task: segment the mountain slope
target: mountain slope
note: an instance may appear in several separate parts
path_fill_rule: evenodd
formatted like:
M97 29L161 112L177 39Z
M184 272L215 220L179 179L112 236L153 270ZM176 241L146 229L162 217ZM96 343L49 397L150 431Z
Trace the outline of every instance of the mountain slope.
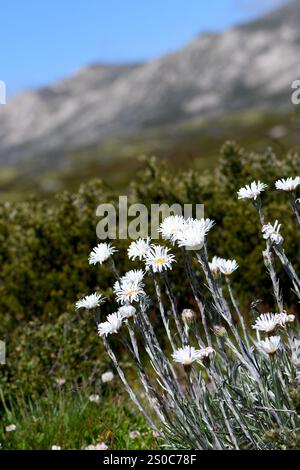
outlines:
M0 161L6 164L20 162L32 157L45 157L83 147L92 146L111 136L134 132L140 129L188 120L221 115L238 110L253 109L272 109L290 106L291 84L299 76L300 18L300 2L294 1L286 6L254 22L231 29L222 34L200 36L179 51L146 63L123 66L112 66L100 65L84 68L68 79L38 91L31 91L21 95L0 110Z

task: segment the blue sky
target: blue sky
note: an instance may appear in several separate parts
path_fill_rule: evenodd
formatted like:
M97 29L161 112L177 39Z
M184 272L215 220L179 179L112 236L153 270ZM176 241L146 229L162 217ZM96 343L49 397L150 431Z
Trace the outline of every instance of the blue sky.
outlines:
M220 31L234 24L248 20L282 2L281 0L117 0L9 0L1 2L0 43L0 80L6 81L8 96L23 89L41 86L69 75L83 65L100 61L107 62L117 62L138 61L152 58L172 51L190 41L195 35L208 31Z

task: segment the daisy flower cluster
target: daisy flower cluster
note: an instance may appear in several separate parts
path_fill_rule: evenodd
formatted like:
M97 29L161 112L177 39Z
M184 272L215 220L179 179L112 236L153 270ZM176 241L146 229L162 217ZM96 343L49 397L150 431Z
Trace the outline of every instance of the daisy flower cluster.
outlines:
M298 390L300 382L300 334L296 314L287 313L278 275L278 266L274 262L275 255L289 279L295 296L300 300L300 282L295 268L285 254L281 225L277 219L274 223L265 223L261 196L268 186L260 181L254 181L238 191L238 198L251 200L258 212L261 225L260 235L266 241L263 261L269 275L274 303L268 313L260 313L258 302L252 302L250 315L243 315L246 307L240 303L230 277L239 267L237 260L214 256L209 259L207 239L216 222L208 218L194 219L176 215L168 217L160 224L159 231L164 242L157 244L148 237L131 242L126 253L133 264L133 269L120 275L112 258L108 265L114 277L113 294L106 303L106 309L112 305L106 318L102 318L102 305L105 299L97 292L76 301L76 309L84 308L97 314L97 331L118 374L130 398L153 430L170 447L179 445L196 449L270 449L267 431L277 432L279 422L287 435L300 427L300 418L293 406L290 390ZM114 256L117 251L110 243L100 243L90 252L89 264L102 264ZM296 215L295 198L300 182L298 177L276 181L276 189L288 192ZM131 374L127 374L123 367L124 345L128 351L128 356L136 367L136 382L131 386ZM121 352L112 350L111 334L120 339L122 346ZM102 375L101 384L111 381L115 375L110 370ZM100 394L90 396L90 401L100 404ZM251 326L250 321L254 311L259 313ZM163 246L167 241L172 247ZM169 277L169 271L174 270L173 275Z
M170 249L167 248L160 245L156 245L152 243L150 237L146 239L140 239L131 243L128 249L128 256L130 260L134 260L138 259L144 262L146 270L151 270L155 273L164 271L172 268L172 263L176 261L174 255L170 254Z
M278 313L270 313L262 314L257 318L255 324L251 327L258 332L262 332L268 334L265 340L259 340L256 346L262 352L272 357L280 348L282 344L281 341L281 337L278 335L270 335L280 328L286 328L287 325L292 323L296 320L294 315L290 315L285 312Z

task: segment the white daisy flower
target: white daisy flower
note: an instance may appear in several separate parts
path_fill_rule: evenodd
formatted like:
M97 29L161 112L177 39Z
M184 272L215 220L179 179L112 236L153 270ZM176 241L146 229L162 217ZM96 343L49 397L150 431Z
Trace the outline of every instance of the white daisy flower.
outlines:
M293 323L295 320L295 315L288 314L285 312L281 312L283 313L277 314L277 320L279 325L283 327L284 327L289 323Z
M262 229L263 237L265 240L269 240L276 245L278 245L282 244L284 240L280 233L281 225L276 219L274 225L273 226L270 222L266 225L264 225Z
M76 302L76 309L84 308L88 310L90 310L97 307L103 303L104 299L101 294L95 293L88 296L86 296L80 300Z
M112 371L108 371L106 372L101 375L101 379L102 383L106 383L111 382L114 378L114 373Z
M127 251L129 259L134 260L137 258L140 260L144 259L151 245L150 243L151 241L150 236L145 239L141 238L136 241L133 241L130 245Z
M176 215L174 216L170 216L164 219L164 221L162 222L158 231L162 234L163 239L171 241L174 244L177 240L178 235L183 231L184 231L186 221L183 216Z
M276 189L279 190L290 192L295 191L300 184L300 176L298 176L294 178L290 177L286 179L282 179L278 180L275 184Z
M177 237L178 246L196 250L202 248L207 234L215 224L215 222L209 219L193 219L189 218L185 224L184 231L180 232Z
M98 333L100 337L102 336L106 336L110 334L115 334L118 332L122 325L123 319L122 315L120 313L116 312L109 315L107 317L106 321L102 323L98 324Z
M17 428L15 424L9 424L11 425L7 425L5 428L5 431L8 432L12 432L16 431Z
M172 263L175 262L175 256L169 253L169 248L163 247L159 245L154 245L148 252L146 258L146 266L149 270L150 267L154 272L161 272L168 269L172 269Z
M250 185L247 185L239 190L237 194L238 194L238 199L252 199L256 200L260 195L267 187L267 185L259 181L257 182L253 181Z
M104 443L99 443L95 445L89 445L84 449L87 450L94 450L92 451L97 450L108 450L108 446Z
M55 381L59 387L61 387L66 383L66 379L62 378L56 378Z
M104 450L102 451L108 450L108 446L104 443L103 442L101 443L96 444L95 449L96 450Z
M129 433L129 437L132 439L136 439L140 437L141 435L141 433L140 432L136 430L137 431L132 431Z
M202 359L207 358L210 356L215 354L215 350L211 347L207 347L205 348L201 348L199 351L200 355Z
M193 362L197 361L201 361L202 357L203 357L200 350L196 350L194 347L188 346L184 347L174 351L172 355L173 360L178 363L180 363L185 366L190 366Z
M101 243L94 247L93 249L89 256L89 264L93 264L94 265L98 263L102 264L104 262L117 251L111 244L107 243Z
M210 263L209 261L209 266L211 271L214 276L217 276L220 272L220 268L221 262L224 260L221 258L216 256L215 255Z
M96 394L93 394L89 396L89 401L93 403L99 404L100 402L100 396Z
M114 291L116 295L118 302L122 304L129 304L133 302L138 301L141 296L145 295L143 288L143 285L139 282L135 282L122 278L121 280L116 282L114 286Z
M239 266L236 260L230 260L220 259L219 264L219 269L223 275L224 274L226 276L230 276L234 271L238 269Z
M123 305L125 306L121 306L118 310L118 312L122 315L124 319L128 319L134 317L135 313L136 313L136 309L134 306L130 305Z
M262 341L261 340L258 344L258 348L263 352L269 355L274 355L278 349L279 349L281 340L280 336L272 336Z
M269 333L275 330L278 326L278 315L273 313L265 313L267 314L262 314L257 318L255 324L251 327L256 330L264 332Z
M129 271L121 278L122 280L131 282L136 283L142 283L145 274L143 270L132 270L130 271Z

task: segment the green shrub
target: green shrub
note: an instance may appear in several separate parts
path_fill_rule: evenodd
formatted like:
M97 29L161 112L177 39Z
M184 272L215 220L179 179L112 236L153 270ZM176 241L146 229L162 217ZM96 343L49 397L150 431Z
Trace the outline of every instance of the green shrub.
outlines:
M0 385L5 395L11 395L16 397L27 396L37 396L50 386L56 389L62 388L69 389L80 387L85 380L101 389L100 378L101 374L111 367L97 334L95 325L91 318L79 313L72 312L62 314L57 318L49 316L48 321L32 320L25 325L19 326L7 336L6 343L7 364L1 365L2 373L0 379Z
M95 231L97 219L95 214L96 206L111 196L103 192L101 181L93 181L80 189L77 195L64 194L58 196L54 202L50 204L46 201L32 200L28 202L13 204L5 204L0 207L0 264L1 268L0 309L1 322L0 333L5 334L21 322L26 322L37 318L43 320L47 319L50 314L55 318L68 309L73 309L74 301L82 294L90 293L103 284L102 279L111 274L105 268L100 271L96 268L87 274L87 253L98 242Z

